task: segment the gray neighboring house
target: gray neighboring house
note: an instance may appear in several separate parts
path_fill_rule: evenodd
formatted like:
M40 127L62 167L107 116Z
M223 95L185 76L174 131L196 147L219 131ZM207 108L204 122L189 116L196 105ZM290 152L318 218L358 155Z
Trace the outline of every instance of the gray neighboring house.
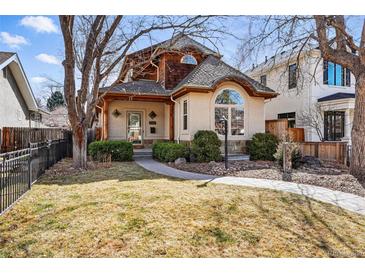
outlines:
M33 93L21 63L17 54L13 52L4 52L0 51L0 129L4 127L45 127L42 123L42 116L47 114L47 112L39 108L37 104Z

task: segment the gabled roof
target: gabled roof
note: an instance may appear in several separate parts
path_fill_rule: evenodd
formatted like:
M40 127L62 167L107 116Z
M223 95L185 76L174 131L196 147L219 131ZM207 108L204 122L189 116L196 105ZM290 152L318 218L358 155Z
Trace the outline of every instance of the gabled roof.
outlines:
M209 56L192 71L175 87L173 93L185 87L208 88L213 88L220 82L224 80L233 80L245 82L252 87L255 92L263 92L276 93L273 90L263 85L234 68L230 66L218 58L213 55Z
M176 50L180 50L187 47L192 47L196 48L206 55L214 55L220 57L222 56L218 53L219 52L214 51L202 44L186 35L182 34L173 37L169 39L142 49L131 53L126 56L126 57L130 57L137 54L147 51L152 51L158 48L163 49Z
M33 93L30 85L23 68L21 63L16 53L8 52L0 52L0 70L8 66L13 74L22 95L24 99L29 110L33 111L37 111L39 110Z
M344 93L340 92L331 95L320 98L316 101L320 102L336 100L344 99L348 99L355 98L355 94L353 93Z
M13 52L0 52L0 66L8 60L8 59L14 55L16 54Z
M165 90L163 86L159 83L153 80L140 80L136 81L126 82L109 87L101 88L100 91L101 92L107 91L111 93L129 94L150 95L164 95L168 96L169 95L169 91Z

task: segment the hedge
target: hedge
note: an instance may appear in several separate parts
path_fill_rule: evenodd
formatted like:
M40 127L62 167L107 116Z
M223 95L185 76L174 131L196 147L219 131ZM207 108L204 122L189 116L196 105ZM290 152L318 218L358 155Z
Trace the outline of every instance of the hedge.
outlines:
M179 158L186 158L187 154L187 148L185 145L181 144L174 143L168 142L158 142L160 143L155 143L152 148L152 151L153 157L163 162L172 162Z
M278 143L278 141L277 137L269 133L258 133L254 134L252 139L248 144L248 151L250 155L250 160L268 160L272 161L275 160L274 155L276 151Z
M221 151L220 150L221 142L217 136L216 132L208 130L200 130L196 132L196 133L192 142L191 151L193 158L198 162L222 161Z
M124 141L95 141L91 143L90 144L88 148L89 153L92 157L92 158L97 160L101 157L105 155L111 155L111 160L114 161L132 161L133 153L133 147L132 143Z

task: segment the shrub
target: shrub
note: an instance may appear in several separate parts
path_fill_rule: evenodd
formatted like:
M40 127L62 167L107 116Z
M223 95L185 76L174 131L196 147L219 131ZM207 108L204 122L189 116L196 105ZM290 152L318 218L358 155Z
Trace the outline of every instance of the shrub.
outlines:
M278 141L277 137L269 133L256 133L248 144L248 151L250 155L250 160L268 160L272 161L275 160L274 155L275 154L278 143Z
M296 169L297 168L300 166L302 157L300 149L298 144L294 142L290 141L288 141L287 144L291 152L291 156L292 168ZM278 145L276 153L275 152L274 156L278 163L282 168L283 164L283 142L280 142Z
M207 130L199 130L194 136L194 140L192 141L191 152L194 159L199 162L221 161L222 159L220 148L221 142L217 136L216 132Z
M187 147L182 144L173 143L169 142L161 142L153 145L152 149L153 157L163 162L172 162L179 158L185 158L187 155Z
M110 155L112 161L131 161L133 156L133 147L132 143L124 141L95 141L91 143L90 144L88 148L89 153L93 159L99 160L101 157L105 157L105 155Z

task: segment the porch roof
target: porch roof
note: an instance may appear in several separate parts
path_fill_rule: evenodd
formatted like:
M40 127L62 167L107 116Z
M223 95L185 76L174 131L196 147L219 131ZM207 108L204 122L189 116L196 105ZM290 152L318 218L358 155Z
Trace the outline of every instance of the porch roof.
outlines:
M327 96L323 97L318 99L318 102L333 101L333 100L348 99L355 98L355 94L353 93L346 93L340 92Z
M100 92L105 92L116 93L125 94L148 95L157 95L161 96L162 95L169 96L170 91L165 89L161 84L153 80L137 80L139 81L134 81L122 83L109 87L105 87L100 89Z

